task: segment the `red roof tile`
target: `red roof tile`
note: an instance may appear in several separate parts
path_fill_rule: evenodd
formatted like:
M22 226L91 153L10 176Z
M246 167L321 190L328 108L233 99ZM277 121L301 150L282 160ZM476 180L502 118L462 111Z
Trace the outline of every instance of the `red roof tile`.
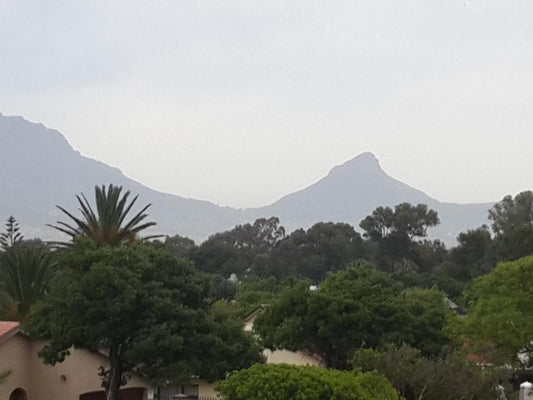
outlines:
M0 321L0 339L5 335L11 332L19 327L19 322L7 321Z

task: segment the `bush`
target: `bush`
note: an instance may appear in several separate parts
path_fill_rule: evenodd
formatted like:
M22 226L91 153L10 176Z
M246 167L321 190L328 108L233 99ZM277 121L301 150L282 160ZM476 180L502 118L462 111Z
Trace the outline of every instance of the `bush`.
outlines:
M386 378L376 372L362 373L349 372L310 366L297 366L282 364L257 364L247 369L234 372L225 380L220 382L216 388L225 400L376 400L396 400L400 398L397 392Z

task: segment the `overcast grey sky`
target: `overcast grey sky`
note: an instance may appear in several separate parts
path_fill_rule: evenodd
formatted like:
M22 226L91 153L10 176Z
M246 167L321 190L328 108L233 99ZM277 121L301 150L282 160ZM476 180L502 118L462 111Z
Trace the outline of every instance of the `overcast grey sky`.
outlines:
M533 0L304 1L288 0L164 1L110 0L94 1L0 0L0 113L21 116L61 131L76 150L121 169L126 175L156 189L220 204L242 207L264 205L316 181L334 167L366 150L375 153L387 173L443 201L468 202L499 200L506 194L533 188Z

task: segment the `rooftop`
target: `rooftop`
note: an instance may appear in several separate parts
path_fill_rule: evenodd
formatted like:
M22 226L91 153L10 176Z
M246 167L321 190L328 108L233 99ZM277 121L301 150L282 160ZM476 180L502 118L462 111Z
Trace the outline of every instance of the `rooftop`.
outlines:
M19 328L20 325L19 322L9 321L0 321L0 339L1 339L8 334L15 330Z

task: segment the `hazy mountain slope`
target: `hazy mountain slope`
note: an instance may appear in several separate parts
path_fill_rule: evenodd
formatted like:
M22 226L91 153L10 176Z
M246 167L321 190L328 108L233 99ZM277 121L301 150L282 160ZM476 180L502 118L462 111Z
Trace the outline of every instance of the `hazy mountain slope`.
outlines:
M432 236L439 238L452 245L458 233L487 223L487 211L493 204L461 204L443 203L389 176L380 167L378 161L372 153L364 153L340 166L333 168L328 175L314 184L300 191L288 195L269 206L255 210L261 215L277 215L289 230L303 226L307 227L318 221L348 222L358 228L359 222L378 206L393 206L402 202L409 202L414 204L423 203L438 211L442 223L430 232Z
M72 148L59 132L27 121L20 117L7 117L0 114L0 181L3 191L0 197L0 218L5 219L12 214L16 216L28 237L57 238L57 232L45 226L59 219L65 220L54 206L59 204L72 211L78 210L75 195L83 192L92 201L94 186L112 183L123 186L134 194L139 194L139 207L151 202L150 218L158 223L153 232L184 235L199 241L211 234L229 229L240 223L251 222L258 217L279 216L282 224L290 231L300 227L306 228L319 221L349 222L357 228L360 221L378 206L393 206L401 202L424 203L438 211L442 224L432 232L432 237L439 237L449 244L453 244L458 233L487 222L486 216L491 204L471 204L467 205L443 203L389 176L381 169L377 160L371 153L364 153L340 166L333 168L327 176L305 189L288 195L266 207L243 210L217 206L209 202L190 199L154 191L126 177L117 169L95 160L84 157Z
M151 203L150 217L158 223L154 231L172 234L181 233L197 240L203 239L210 233L231 228L234 224L243 220L245 215L243 211L229 208L222 208L205 201L193 200L152 190L126 177L117 169L95 160L84 157L74 150L59 132L46 128L40 124L33 124L20 117L7 117L0 114L0 180L3 190L0 200L0 218L6 218L13 213L19 220L27 236L37 236L49 238L56 234L53 230L45 226L46 223L54 223L59 218L65 220L55 207L57 203L74 212L78 208L75 195L83 191L91 201L93 199L94 185L111 183L122 185L133 194L139 194L138 207Z

